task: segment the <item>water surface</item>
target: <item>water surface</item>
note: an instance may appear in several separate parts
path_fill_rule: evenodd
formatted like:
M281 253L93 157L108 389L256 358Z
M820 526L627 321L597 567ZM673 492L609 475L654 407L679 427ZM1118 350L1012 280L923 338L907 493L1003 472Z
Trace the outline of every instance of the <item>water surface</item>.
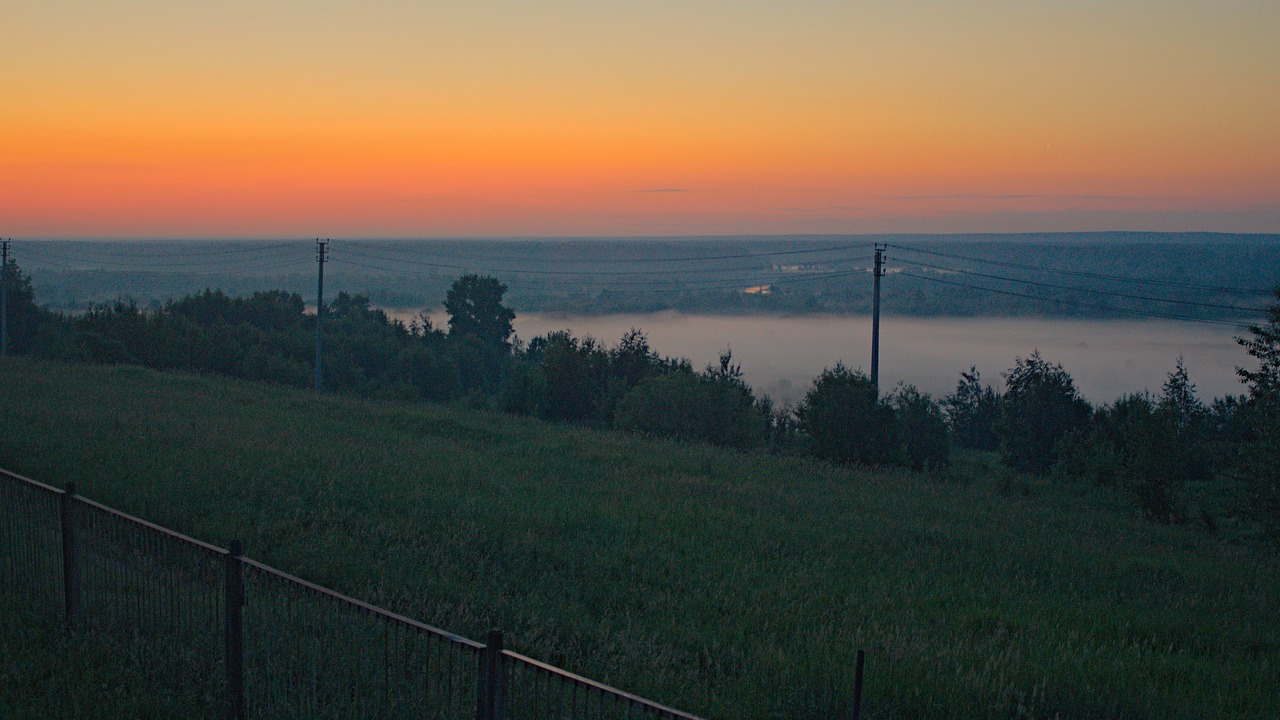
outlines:
M960 372L976 365L985 382L1002 388L1001 373L1036 349L1048 360L1065 366L1079 389L1093 403L1109 402L1126 393L1148 390L1156 394L1180 355L1202 400L1244 391L1234 371L1237 366L1253 367L1253 361L1233 339L1242 332L1228 327L1169 321L1081 320L1006 318L884 317L881 323L881 386L887 389L902 381L939 396L953 392ZM518 336L525 340L556 330L570 330L577 336L593 336L611 348L631 327L643 330L658 354L689 358L698 369L715 362L722 351L729 348L751 386L780 403L796 403L821 371L839 361L852 368L870 369L871 319L865 316L712 316L667 312L651 314L588 316L518 314L514 324ZM432 321L444 328L448 318L441 311Z

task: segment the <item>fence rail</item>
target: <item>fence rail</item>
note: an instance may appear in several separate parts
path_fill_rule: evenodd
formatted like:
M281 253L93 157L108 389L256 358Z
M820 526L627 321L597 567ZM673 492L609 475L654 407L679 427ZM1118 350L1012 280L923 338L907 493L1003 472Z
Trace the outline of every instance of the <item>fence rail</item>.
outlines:
M69 483L65 491L0 468L0 580L26 600L57 612L68 628L103 630L128 639L133 663L160 685L179 679L196 712L211 718L429 718L437 720L584 720L588 718L698 718L504 649L503 633L494 629L483 644L366 603L244 557L239 541L226 550L81 497Z

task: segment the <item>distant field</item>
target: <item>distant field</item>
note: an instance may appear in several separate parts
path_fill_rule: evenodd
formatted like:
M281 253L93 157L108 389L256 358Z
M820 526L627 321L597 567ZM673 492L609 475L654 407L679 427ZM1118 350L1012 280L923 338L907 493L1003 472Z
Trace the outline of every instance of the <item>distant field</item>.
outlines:
M11 360L0 363L0 465L54 485L73 480L84 495L217 544L242 537L250 557L472 638L501 626L515 650L673 706L712 718L819 718L850 696L856 649L868 650L867 718L1274 718L1280 678L1280 566L1273 551L1225 543L1194 527L1164 527L1141 520L1120 499L1009 475L982 457L966 457L947 480L900 472L865 472L563 427L458 409L361 401L214 378L162 374L136 368L49 365ZM34 667L51 667L46 645L15 649L9 641L0 660L32 654ZM39 677L29 690L8 686L0 699L40 697Z

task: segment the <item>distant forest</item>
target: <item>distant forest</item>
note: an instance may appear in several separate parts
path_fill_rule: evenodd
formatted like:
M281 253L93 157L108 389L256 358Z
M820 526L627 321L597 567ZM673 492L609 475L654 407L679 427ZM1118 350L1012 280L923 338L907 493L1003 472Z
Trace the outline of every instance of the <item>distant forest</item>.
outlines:
M374 307L420 310L436 308L454 280L465 273L497 277L509 288L507 303L518 311L582 314L640 313L670 310L708 314L866 314L872 309L872 266L877 243L885 249L882 307L886 314L930 316L1031 316L1109 318L1149 317L1231 321L1256 319L1280 277L1280 236L1197 233L1046 234L917 236L913 235L594 239L436 240L334 240L327 245L326 290L364 295ZM14 241L10 250L30 277L42 306L75 312L123 297L151 309L210 288L238 297L269 289L296 293L313 304L316 290L316 244L311 241Z

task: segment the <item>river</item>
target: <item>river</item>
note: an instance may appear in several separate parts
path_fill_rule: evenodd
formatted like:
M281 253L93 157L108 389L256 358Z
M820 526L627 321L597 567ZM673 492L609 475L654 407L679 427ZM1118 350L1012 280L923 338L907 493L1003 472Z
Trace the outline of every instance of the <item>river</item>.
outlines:
M1093 403L1110 402L1124 394L1146 390L1157 393L1180 355L1202 400L1245 391L1235 374L1236 366L1254 367L1255 363L1233 339L1244 331L1229 327L1170 321L1081 320L1022 318L884 317L881 323L881 384L886 390L903 381L940 397L953 391L961 371L975 365L985 383L1003 387L1001 373L1036 349L1049 361L1061 364L1071 375L1081 393ZM566 329L578 336L591 335L611 348L631 327L642 329L659 355L686 357L699 369L716 361L722 350L730 349L747 382L779 403L796 403L823 369L841 361L847 366L870 371L871 319L865 316L710 316L664 312L651 314L588 316L517 314L514 324L518 337L526 340L551 331ZM447 326L444 311L432 315L437 328ZM393 313L406 321L411 313Z

